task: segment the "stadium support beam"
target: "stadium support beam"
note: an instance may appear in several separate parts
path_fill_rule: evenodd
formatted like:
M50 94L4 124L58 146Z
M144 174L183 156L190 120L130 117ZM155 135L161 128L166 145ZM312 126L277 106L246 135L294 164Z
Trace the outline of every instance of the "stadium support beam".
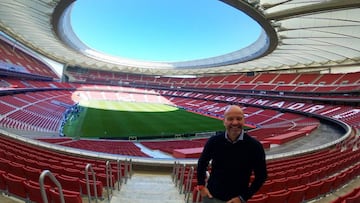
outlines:
M261 25L261 26L264 30L268 36L270 40L270 44L269 48L264 54L262 57L267 55L275 50L278 44L278 37L275 29L267 19L267 18L262 11L253 6L246 1L238 0L219 0L245 13Z
M291 8L291 9L284 10L277 12L270 13L266 15L266 18L270 20L280 20L288 18L293 18L293 17L305 14L313 13L338 9L343 8L356 8L360 7L360 1L358 0L345 0L347 1L341 0L331 0L329 1L324 1L320 3L316 4L312 4L307 6Z

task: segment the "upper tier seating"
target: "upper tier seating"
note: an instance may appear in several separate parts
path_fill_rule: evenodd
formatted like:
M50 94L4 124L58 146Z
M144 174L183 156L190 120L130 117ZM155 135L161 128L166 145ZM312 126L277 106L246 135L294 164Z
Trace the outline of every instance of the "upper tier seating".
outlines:
M58 78L54 71L53 71L43 62L26 53L18 48L16 44L12 44L12 45L7 42L0 40L0 65L4 67L6 62L7 66L9 66L14 65L12 66L17 66L19 67L11 69L17 71L15 70L19 69L20 72L27 73L35 75L45 76L53 78Z
M262 91L292 91L305 92L314 91L318 92L339 91L345 91L357 89L358 85L355 87L347 87L360 83L360 72L354 73L321 74L315 73L291 73L287 74L269 73L260 73L253 76L249 76L245 74L240 74L216 76L206 76L194 78L182 78L160 77L156 78L148 76L125 74L121 75L120 81L133 84L143 84L167 87L198 88L226 89L233 90L250 90L252 89ZM65 73L74 78L81 77L81 81L87 81L87 78L92 78L96 77L100 80L110 81L114 79L108 75L112 74L106 71L82 70L69 69ZM325 85L330 86L329 88L321 88Z

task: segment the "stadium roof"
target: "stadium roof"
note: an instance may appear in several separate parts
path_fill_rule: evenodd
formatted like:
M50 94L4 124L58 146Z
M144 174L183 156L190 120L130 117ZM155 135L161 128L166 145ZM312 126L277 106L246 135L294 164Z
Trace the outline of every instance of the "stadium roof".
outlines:
M296 69L315 67L326 67L346 65L359 65L360 59L360 0L313 0L309 1L299 0L221 0L224 2L248 14L263 27L263 33L258 40L248 47L229 54L211 58L170 63L166 63L121 59L106 55L100 55L87 47L75 36L69 22L72 3L76 0L0 0L0 30L35 51L49 58L64 64L104 70L116 71L130 73L157 75L197 75L215 73L223 73Z

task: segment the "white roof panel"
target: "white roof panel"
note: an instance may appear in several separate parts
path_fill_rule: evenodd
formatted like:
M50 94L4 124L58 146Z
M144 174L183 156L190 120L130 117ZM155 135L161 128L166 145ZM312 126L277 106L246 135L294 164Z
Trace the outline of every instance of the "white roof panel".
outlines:
M88 65L95 69L110 69L125 72L163 75L180 74L197 74L233 72L271 70L280 70L286 68L292 68L306 67L310 64L338 64L355 65L360 63L360 1L318 0L260 0L260 5L250 9L257 16L262 16L261 22L264 28L265 33L271 33L276 30L275 35L264 37L262 43L255 44L246 51L242 50L222 56L207 59L172 63L158 63L119 59L109 56L94 56L81 50L87 50L78 42L71 38L71 28L66 27L66 21L71 10L71 1L59 0L0 0L0 30L29 47L54 60L72 65ZM266 41L270 39L269 44L275 42L278 35L280 40L277 46L269 47L255 59L248 61L241 59L251 52L255 52L263 48ZM58 29L53 24L53 13L68 3L69 9L63 8L63 22ZM222 0L232 5L244 4L244 0ZM59 37L56 32L60 33Z

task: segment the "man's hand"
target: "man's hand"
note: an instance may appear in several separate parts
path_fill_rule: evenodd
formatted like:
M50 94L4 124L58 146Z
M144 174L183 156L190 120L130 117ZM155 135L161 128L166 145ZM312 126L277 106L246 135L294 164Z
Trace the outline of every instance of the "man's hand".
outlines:
M213 198L213 197L209 191L207 187L202 187L200 190L199 188L200 192L200 193L202 197L206 197L207 196L209 198Z
M230 200L225 203L247 203L245 201L241 201L243 200L239 198L241 197L235 197Z

